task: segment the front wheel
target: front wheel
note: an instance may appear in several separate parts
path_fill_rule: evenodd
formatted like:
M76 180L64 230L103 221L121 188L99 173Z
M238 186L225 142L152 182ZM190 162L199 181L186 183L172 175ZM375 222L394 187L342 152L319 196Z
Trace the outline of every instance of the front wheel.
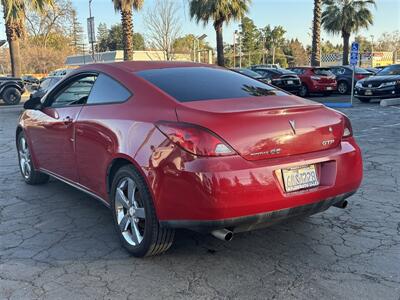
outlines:
M148 189L145 181L132 165L127 165L118 170L114 177L112 185L111 196L112 201L111 205L113 216L114 224L123 246L134 256L139 257L150 256L160 254L169 249L173 242L174 236L174 230L160 227L156 214L151 195Z
M22 132L18 135L17 144L18 156L20 171L23 178L26 183L32 185L44 184L49 181L49 176L40 172L35 170L32 162L31 155L28 144L26 138Z
M5 103L9 105L18 105L21 99L21 93L17 88L13 87L9 87L4 90L2 94L2 97Z

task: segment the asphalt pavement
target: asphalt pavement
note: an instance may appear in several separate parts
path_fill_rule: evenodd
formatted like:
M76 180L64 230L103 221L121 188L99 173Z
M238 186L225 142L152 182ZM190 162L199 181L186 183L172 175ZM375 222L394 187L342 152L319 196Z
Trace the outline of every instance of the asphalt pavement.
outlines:
M354 107L341 110L349 116L352 122L356 138L363 151L365 179L358 193L351 197L347 209L331 208L325 212L306 218L290 220L272 227L248 233L237 234L231 242L223 242L210 236L182 230L177 233L175 243L168 252L161 256L143 259L131 258L121 246L113 228L111 214L104 206L89 196L56 180L42 186L29 186L24 183L18 169L14 137L20 107L0 107L0 299L217 299L400 299L400 107L380 107L377 103L363 104L356 102Z

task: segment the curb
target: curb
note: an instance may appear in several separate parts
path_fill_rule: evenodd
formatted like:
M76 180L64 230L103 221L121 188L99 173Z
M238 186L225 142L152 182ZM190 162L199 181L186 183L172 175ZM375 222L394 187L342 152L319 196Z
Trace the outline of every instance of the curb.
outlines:
M400 105L400 98L395 98L391 99L384 99L380 101L380 106L384 107L396 105Z

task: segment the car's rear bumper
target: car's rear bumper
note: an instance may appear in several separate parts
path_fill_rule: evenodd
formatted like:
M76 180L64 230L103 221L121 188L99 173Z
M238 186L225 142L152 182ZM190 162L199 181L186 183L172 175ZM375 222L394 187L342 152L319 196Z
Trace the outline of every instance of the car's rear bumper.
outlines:
M232 218L216 220L179 220L161 221L160 224L162 227L175 228L185 228L203 232L210 232L217 229L228 228L232 228L234 232L247 231L268 226L290 218L315 214L326 210L332 206L340 204L346 199L354 194L357 191L353 191L316 202L304 205L278 210L261 213L254 215Z
M311 86L310 91L311 92L320 93L324 93L335 92L337 89L337 84L335 83L328 83L326 84L315 84Z
M361 184L362 176L362 160L360 150L352 137L335 148L323 151L272 159L253 161L248 161L239 156L212 158L192 158L188 155L183 153L170 153L167 158L167 154L157 154L157 157L164 157L163 161L157 162L158 168L149 167L147 174L154 198L157 215L160 222L165 225L177 224L186 225L215 221L217 225L225 220L241 218L255 218L251 216L302 207L307 208L317 203L356 191ZM281 169L305 165L316 164L320 185L311 189L286 193L282 181Z

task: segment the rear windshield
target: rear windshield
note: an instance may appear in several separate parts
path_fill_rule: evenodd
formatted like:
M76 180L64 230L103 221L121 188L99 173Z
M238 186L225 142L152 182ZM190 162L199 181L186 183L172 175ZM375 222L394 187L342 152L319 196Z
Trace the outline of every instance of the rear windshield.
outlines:
M381 70L377 75L381 76L392 75L400 75L400 65L391 65Z
M333 76L333 73L328 69L316 68L318 69L314 69L314 73L317 75L324 76Z
M236 71L245 75L255 78L262 78L262 76L256 72L253 71L248 69L234 69L234 71Z
M249 97L253 96L284 95L284 93L276 90L272 87L259 81L235 72L223 69L202 67L184 67L182 68L175 68L155 69L136 72L137 75L150 82L177 100L181 102L208 100L216 100L220 99Z

